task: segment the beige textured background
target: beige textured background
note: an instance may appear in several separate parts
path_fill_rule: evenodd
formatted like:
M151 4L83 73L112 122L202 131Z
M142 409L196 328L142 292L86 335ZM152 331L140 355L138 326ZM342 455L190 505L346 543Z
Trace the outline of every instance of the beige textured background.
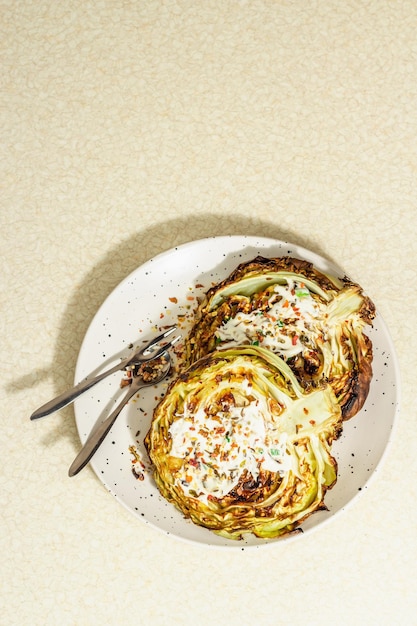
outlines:
M415 378L416 367L417 155L417 4L414 0L220 1L4 0L1 4L2 95L1 250L1 511L0 622L6 626L140 625L349 625L417 624L417 528ZM257 234L289 239L337 262L369 292L390 328L402 369L402 411L385 463L364 496L328 525L298 541L268 549L226 552L180 543L140 523L109 496L90 469L70 481L66 471L79 445L72 408L34 424L28 417L37 406L71 385L80 343L96 309L119 281L149 257L180 243L215 234Z

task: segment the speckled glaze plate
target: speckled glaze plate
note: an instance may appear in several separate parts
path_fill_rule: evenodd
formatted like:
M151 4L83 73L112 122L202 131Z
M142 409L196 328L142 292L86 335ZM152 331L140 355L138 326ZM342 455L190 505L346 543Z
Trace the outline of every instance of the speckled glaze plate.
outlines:
M321 257L299 246L271 239L240 236L228 236L203 239L174 248L151 259L128 276L107 298L96 314L86 334L79 354L75 377L76 383L91 372L98 372L114 363L127 352L130 344L139 345L145 340L151 339L161 327L177 323L180 315L189 317L196 303L195 297L201 295L214 283L225 278L239 263L250 260L259 254L267 257L288 255L308 260L324 272L343 276L344 272ZM302 534L297 533L272 540L261 540L251 535L241 541L227 540L184 519L182 515L160 495L149 472L143 439L149 427L154 407L166 389L168 382L163 382L156 387L146 388L125 408L90 464L107 490L139 519L167 534L185 540L213 546L237 549L262 546L293 540ZM304 533L311 531L343 511L359 493L364 491L379 465L388 445L399 407L399 378L397 361L389 334L381 316L377 314L373 327L368 333L373 343L374 354L373 375L370 392L364 407L354 418L345 423L342 436L333 445L333 453L338 463L338 482L326 495L327 511L320 511L309 517L301 527ZM124 392L120 387L121 374L117 374L104 381L82 396L75 402L75 416L80 439L83 444L95 423L105 418ZM139 471L141 462L145 464L145 472ZM188 330L184 322L182 332Z

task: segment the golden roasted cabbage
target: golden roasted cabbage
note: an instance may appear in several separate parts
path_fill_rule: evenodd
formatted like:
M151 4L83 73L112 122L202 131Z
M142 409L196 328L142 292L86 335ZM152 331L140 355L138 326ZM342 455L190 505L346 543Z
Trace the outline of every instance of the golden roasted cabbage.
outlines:
M340 435L342 427L341 409L331 386L323 384L308 391L302 388L293 372L281 358L268 349L256 346L245 346L215 351L201 358L174 380L154 412L150 429L145 438L145 444L154 468L154 478L162 495L195 523L230 539L239 539L249 532L261 538L272 538L291 532L312 513L324 507L324 493L336 483L337 471L336 461L331 455L331 442Z
M344 419L349 419L358 412L367 397L372 376L372 343L364 333L365 326L371 324L375 314L374 305L358 285L345 278L340 279L323 274L307 261L286 257L269 259L259 256L252 261L241 264L229 277L210 289L196 311L195 322L185 344L185 362L187 366L220 347L232 347L242 345L260 345L283 357L305 390L313 389L327 382L331 384L340 404Z

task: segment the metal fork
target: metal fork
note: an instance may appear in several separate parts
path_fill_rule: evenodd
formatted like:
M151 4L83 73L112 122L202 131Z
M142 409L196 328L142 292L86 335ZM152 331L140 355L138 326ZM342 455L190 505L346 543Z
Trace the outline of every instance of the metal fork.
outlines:
M159 359L152 359L150 365L154 364L155 370L147 381L143 374L143 364L135 367L132 371L132 378L130 386L125 396L111 414L98 427L94 427L91 432L80 451L69 468L68 475L71 477L75 475L87 465L106 437L121 411L132 397L142 388L151 385L155 385L164 379L170 371L171 365L170 353L164 352Z
M153 339L145 346L138 350L133 350L129 356L110 369L92 378L88 377L69 390L65 392L38 408L30 417L31 420L35 420L50 414L66 406L72 402L83 393L105 378L118 371L133 369L140 364L157 358L161 355L181 337L179 335L169 341L162 344L160 343L176 330L177 326L172 326Z

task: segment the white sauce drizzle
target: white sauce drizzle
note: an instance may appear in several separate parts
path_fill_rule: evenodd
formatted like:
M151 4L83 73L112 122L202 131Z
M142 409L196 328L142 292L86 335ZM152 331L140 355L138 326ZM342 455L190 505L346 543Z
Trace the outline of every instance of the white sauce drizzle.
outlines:
M190 411L186 403L183 413L171 424L169 431L172 441L170 455L184 460L176 475L176 479L185 493L206 502L209 495L221 498L236 487L245 470L256 480L261 469L283 474L292 468L292 457L286 453L287 433L278 430L271 419L271 410L265 397L258 397L242 407L232 403L228 406L223 403L222 410L211 416L201 407L195 412ZM245 387L250 394L254 394L247 382L243 382L239 390Z
M256 310L250 313L239 312L236 316L225 321L215 334L221 342L222 348L237 345L258 344L288 359L310 348L314 348L316 344L315 340L320 322L324 317L323 307L320 302L314 299L308 289L301 283L290 280L287 285L275 285L273 294L268 302L268 310L264 311Z

